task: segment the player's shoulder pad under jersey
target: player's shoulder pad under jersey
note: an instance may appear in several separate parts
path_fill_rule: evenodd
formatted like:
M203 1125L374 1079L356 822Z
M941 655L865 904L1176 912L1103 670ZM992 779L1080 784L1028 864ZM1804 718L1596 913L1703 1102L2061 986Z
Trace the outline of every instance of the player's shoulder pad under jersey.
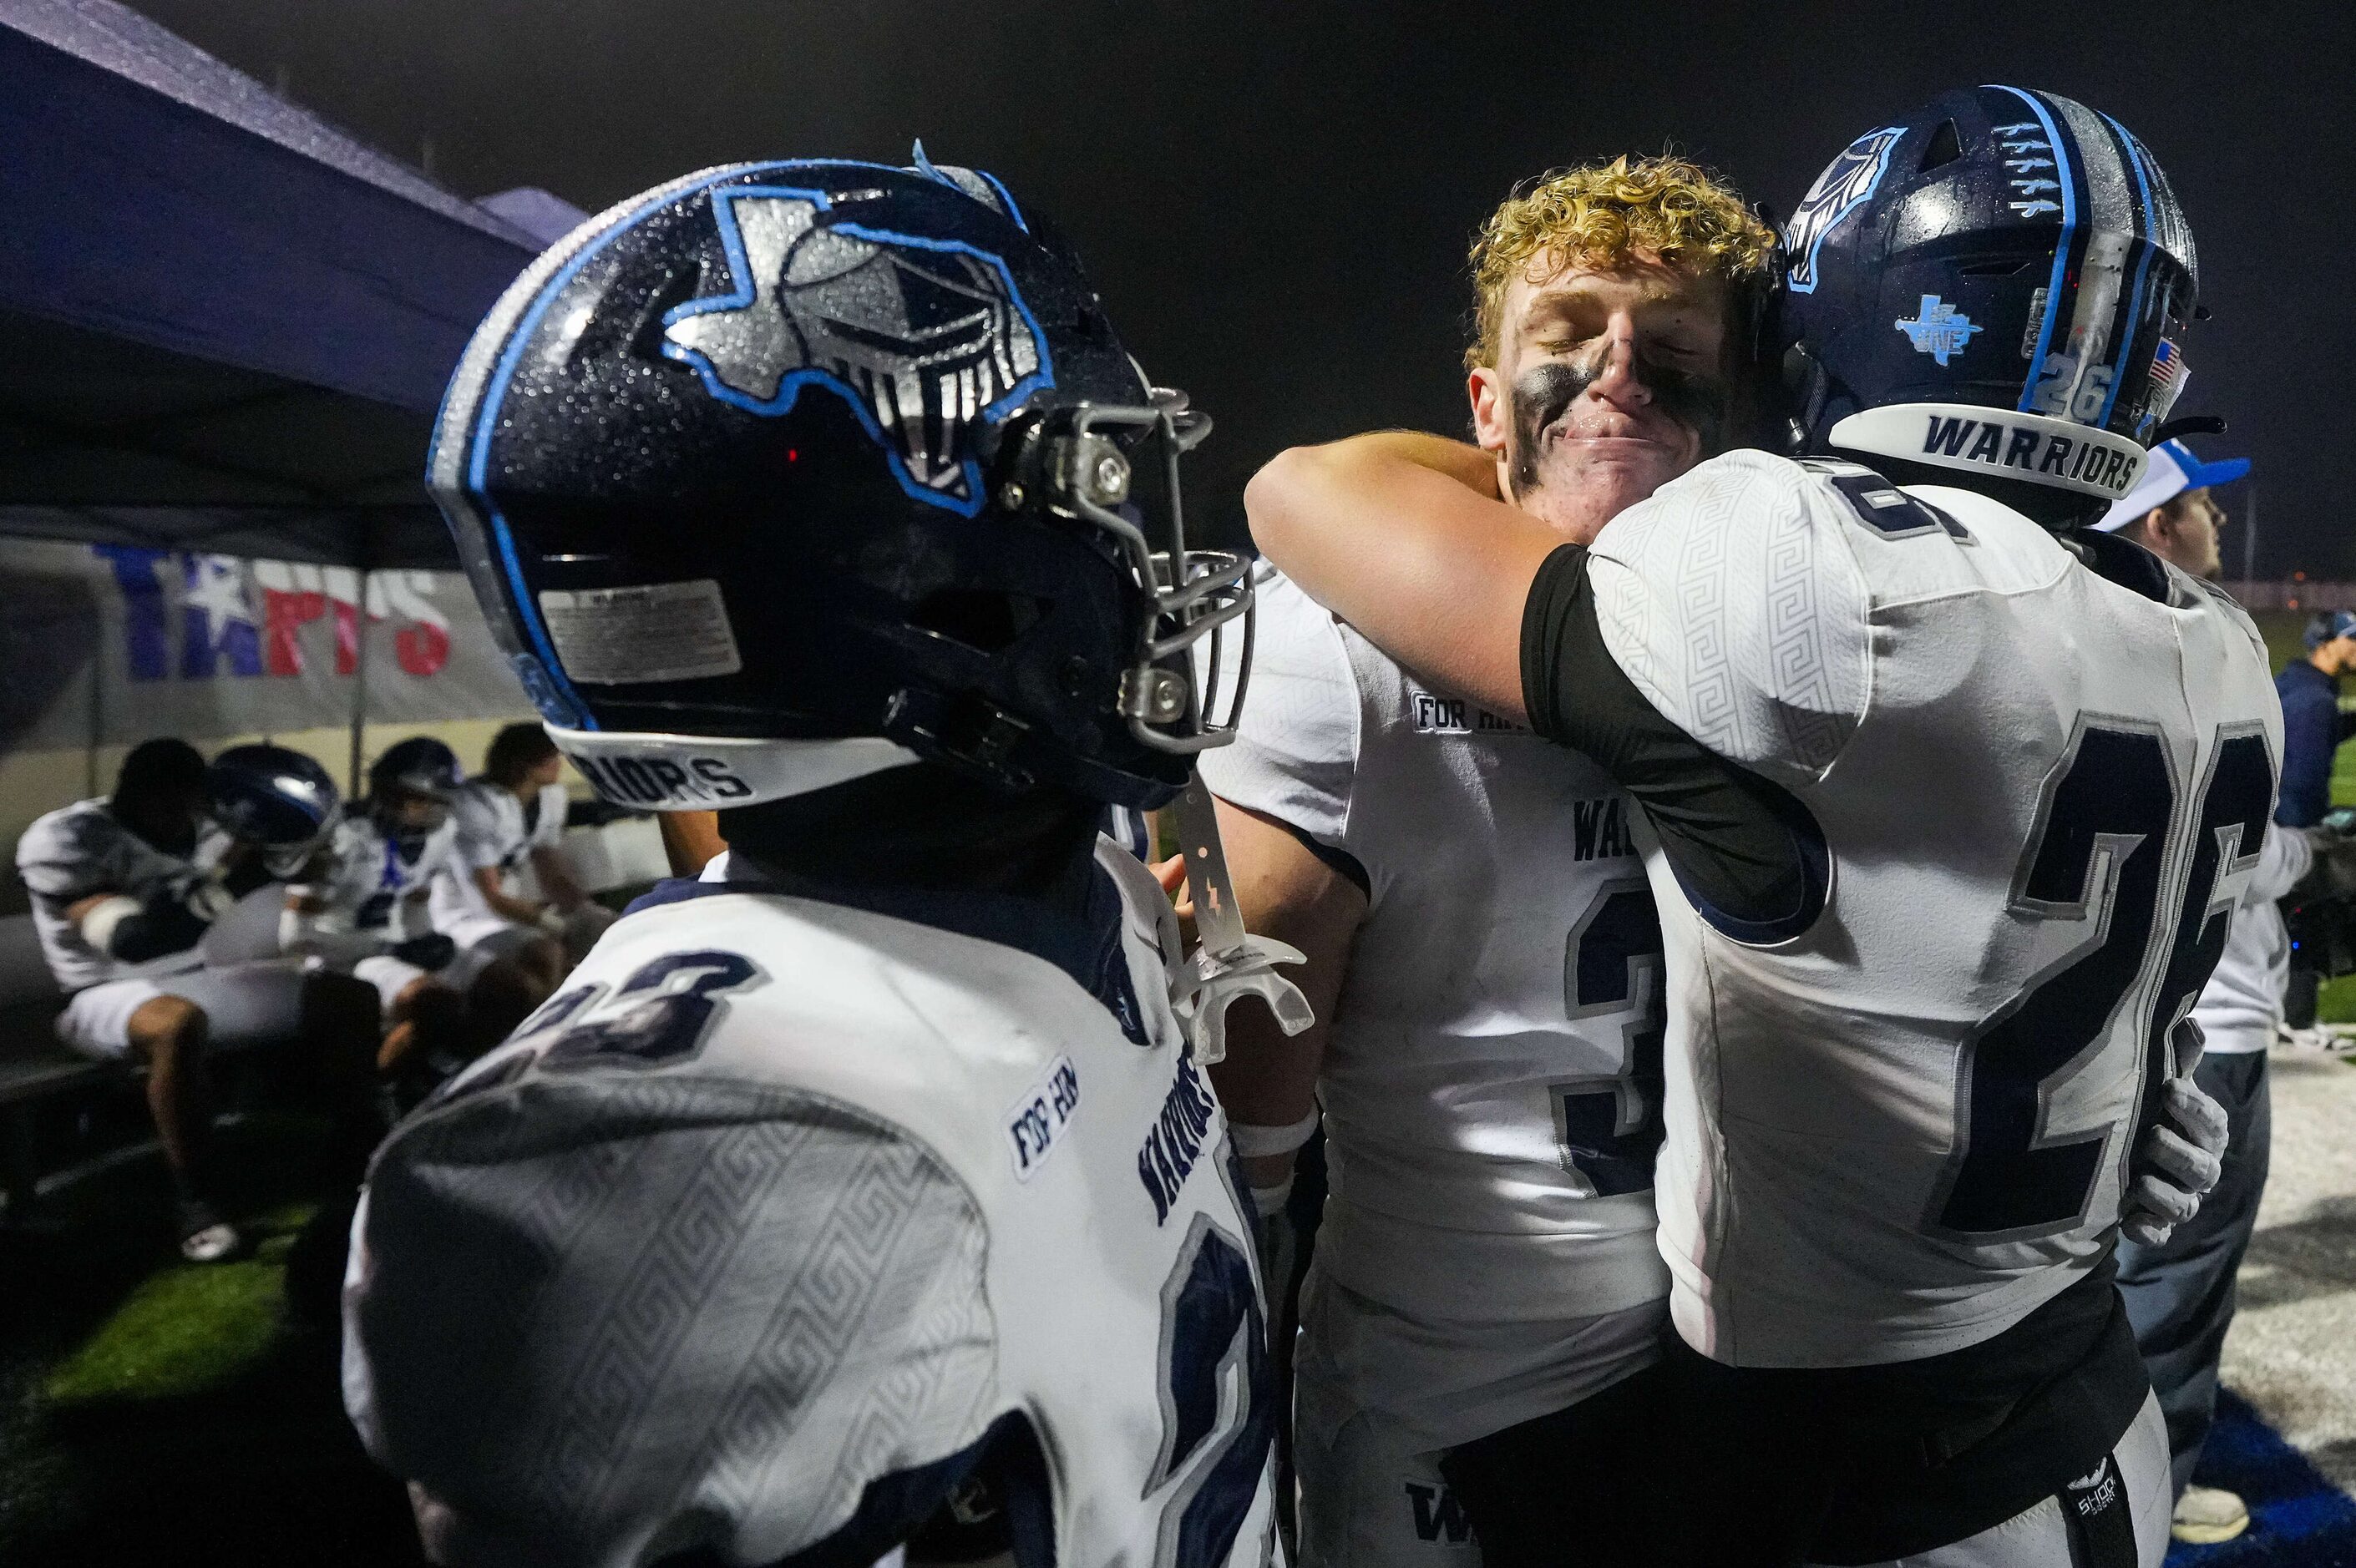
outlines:
M487 779L479 778L466 781L451 794L449 820L463 843L492 840L500 836L501 819L500 801L505 792Z
M1323 840L1339 841L1346 827L1361 741L1362 706L1355 673L1334 616L1281 573L1263 561L1255 568L1256 618L1248 696L1234 742L1201 753L1197 766L1213 793L1235 805L1263 813Z
M16 864L30 892L51 901L70 901L102 890L138 897L157 881L189 869L187 864L153 848L116 819L101 800L89 800L59 808L38 818L19 837Z
M447 1561L507 1560L526 1541L534 1560L588 1564L630 1563L645 1541L734 1561L788 1559L858 1524L883 1481L921 1473L981 1442L997 1404L997 1331L984 1286L988 1233L971 1191L936 1154L884 1117L788 1083L733 1076L552 1072L502 1095L460 1097L405 1123L378 1157L359 1227L355 1284L347 1299L346 1402L371 1453L441 1504Z
M15 862L31 891L40 896L70 897L73 887L95 871L102 838L114 825L92 802L79 802L37 816L21 834L16 848Z
M459 838L459 828L455 819L446 819L427 837L417 861L417 874L422 875L450 868L455 864Z
M2243 633L2252 648L2262 671L2272 672L2271 655L2254 621L2246 609L2220 585L2206 579L2195 577L2170 567L2175 577L2181 578L2207 608L2228 621Z
M1603 642L1629 677L1660 712L1709 751L1744 765L1802 778L1819 776L1837 759L1863 716L1870 690L1872 597L1849 536L1858 511L1831 475L1768 453L1741 450L1708 460L1605 525L1590 548L1589 573Z
M1111 877L1122 898L1125 920L1140 940L1161 955L1164 983L1174 987L1183 956L1183 935L1173 902L1147 867L1118 841L1099 833L1095 848L1097 863Z

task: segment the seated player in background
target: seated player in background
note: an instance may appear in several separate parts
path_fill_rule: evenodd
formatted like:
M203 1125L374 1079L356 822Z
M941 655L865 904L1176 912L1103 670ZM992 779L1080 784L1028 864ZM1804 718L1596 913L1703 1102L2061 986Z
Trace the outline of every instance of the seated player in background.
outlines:
M33 919L50 972L70 997L55 1027L62 1042L98 1060L137 1063L146 1069L145 1097L177 1195L178 1249L190 1262L217 1262L235 1254L242 1238L217 1206L210 1158L211 1096L207 1062L210 1052L280 1043L295 1045L289 1062L333 1116L342 1173L354 1180L381 1124L375 1116L369 1064L376 1044L376 1000L367 987L343 976L305 974L286 960L208 966L199 946L212 920L233 902L232 886L194 863L208 802L206 763L194 748L176 739L155 739L125 755L112 795L49 812L27 828L16 848L16 865L32 896ZM256 868L244 851L233 851L221 864L248 873Z
M549 994L549 985L514 961L477 952L462 955L451 936L434 929L427 908L430 886L455 867L456 833L449 804L458 786L458 763L445 743L418 736L391 746L369 767L368 798L337 820L286 890L280 936L283 950L352 974L375 988L386 1029L376 1057L380 1073L410 1085L449 1072L495 1041Z
M2199 1044L2179 1024L2210 975L2272 808L2280 738L2255 629L2222 593L2086 525L2134 485L2177 384L2154 361L2182 343L2199 293L2185 220L2151 155L2115 123L2054 95L1992 86L1952 93L1856 140L1817 179L1787 229L1785 372L1800 461L1740 451L1703 463L1577 546L1501 500L1493 456L1437 439L1374 438L1279 457L1248 493L1255 536L1280 569L1401 664L1600 763L1641 804L1667 965L1666 1136L1655 1186L1676 1337L1654 1369L1655 1469L1628 1494L1652 1509L1660 1561L1695 1563L2158 1564L2169 1532L2168 1441L2111 1270L2121 1232L2156 1243L2216 1179L2224 1116L2190 1078ZM1556 1562L1586 1526L1590 1499L1563 1481L1612 1456L1621 1434L1576 1405L1490 1452L1483 1483L1511 1502L1480 1520L1488 1563Z
M1320 1022L1289 1040L1263 1009L1239 1009L1215 1079L1266 1223L1280 1227L1294 1156L1323 1114L1331 1186L1301 1304L1295 1362L1293 1461L1300 1479L1301 1560L1312 1568L1479 1560L1438 1462L1447 1451L1601 1393L1655 1359L1668 1288L1651 1190L1661 1127L1662 943L1625 797L1600 765L1417 677L1281 576L1263 570L1248 708L1236 743L1203 758L1239 894L1259 930L1308 955L1298 979ZM1610 517L1726 445L1746 402L1752 324L1775 240L1730 189L1681 159L1621 159L1556 173L1520 190L1490 217L1472 251L1478 338L1465 355L1473 426L1502 495L1565 540L1585 544ZM1601 1537L1601 1509L1580 1541L1584 1561L1633 1560L1648 1543ZM1622 1484L1605 1466L1564 1474L1564 1489ZM1643 1443L1633 1408L1614 1418L1628 1446Z
M511 723L498 731L487 749L484 771L454 790L449 805L456 831L455 860L433 889L434 923L471 954L510 957L553 987L614 918L610 912L592 901L578 885L561 849L570 804L560 776L564 760L540 723ZM537 883L541 899L522 897L519 877L528 865Z
M985 1481L1024 1568L1154 1563L1256 1568L1271 1555L1273 1403L1250 1225L1216 1104L1194 1066L1173 993L1202 1029L1220 999L1184 985L1173 912L1148 870L1096 833L1103 805L1158 805L1187 779L1190 753L1219 741L1186 677L1189 645L1248 603L1240 558L1186 549L1173 480L1201 423L1144 383L1063 240L989 176L923 162L909 169L841 161L742 165L682 178L614 208L536 261L477 331L444 403L428 476L468 560L508 559L516 575L475 578L487 615L573 763L610 799L719 812L726 853L637 903L517 1036L451 1082L385 1143L356 1228L345 1333L347 1404L371 1454L408 1481L429 1556L444 1563L872 1563L911 1537L952 1493Z

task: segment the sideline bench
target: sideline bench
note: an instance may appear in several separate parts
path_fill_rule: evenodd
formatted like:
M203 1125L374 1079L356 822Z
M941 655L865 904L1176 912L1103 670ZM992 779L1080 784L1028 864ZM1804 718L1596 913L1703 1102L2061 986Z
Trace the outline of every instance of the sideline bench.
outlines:
M0 1222L20 1223L33 1212L40 1178L37 1113L45 1104L78 1090L135 1080L135 1071L80 1056L56 1040L52 1026L64 1000L43 960L30 914L0 917ZM651 817L626 816L594 826L571 826L565 835L562 850L585 891L594 894L650 882L669 874L659 831Z
M5 1193L7 1219L20 1221L32 1208L38 1177L35 1114L41 1103L70 1091L103 1082L122 1071L75 1054L56 1040L51 1026L64 1001L43 962L29 914L0 918L0 1193Z

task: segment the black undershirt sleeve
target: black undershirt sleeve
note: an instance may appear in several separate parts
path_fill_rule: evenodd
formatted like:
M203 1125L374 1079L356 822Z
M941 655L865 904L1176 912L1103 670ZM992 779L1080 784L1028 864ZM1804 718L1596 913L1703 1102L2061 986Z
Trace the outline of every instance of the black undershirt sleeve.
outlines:
M196 945L207 933L209 922L187 907L184 900L169 888L151 891L140 912L118 921L110 942L109 955L126 963L141 963L179 953Z
M1783 929L1811 903L1810 840L1821 863L1821 838L1790 794L1707 750L1656 709L1624 673L1603 641L1588 572L1588 553L1582 546L1565 544L1542 563L1526 603L1520 641L1525 709L1537 733L1590 757L1643 807L1687 893L1736 926Z

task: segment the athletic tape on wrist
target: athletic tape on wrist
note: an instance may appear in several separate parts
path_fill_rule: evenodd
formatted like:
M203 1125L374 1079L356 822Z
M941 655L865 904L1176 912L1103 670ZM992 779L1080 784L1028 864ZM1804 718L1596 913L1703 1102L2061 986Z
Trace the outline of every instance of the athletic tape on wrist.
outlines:
M111 954L116 932L124 921L142 912L143 906L137 899L117 894L107 898L85 912L78 923L84 941L100 953Z
M1294 1185L1294 1178L1290 1173L1278 1184L1267 1187L1254 1186L1249 1189L1257 1214L1264 1219L1281 1211L1285 1207Z
M1321 1110L1313 1106L1304 1116L1295 1123L1280 1125L1269 1125L1229 1122L1229 1131L1234 1148L1239 1157L1252 1158L1292 1152L1307 1142L1316 1130L1321 1117Z

